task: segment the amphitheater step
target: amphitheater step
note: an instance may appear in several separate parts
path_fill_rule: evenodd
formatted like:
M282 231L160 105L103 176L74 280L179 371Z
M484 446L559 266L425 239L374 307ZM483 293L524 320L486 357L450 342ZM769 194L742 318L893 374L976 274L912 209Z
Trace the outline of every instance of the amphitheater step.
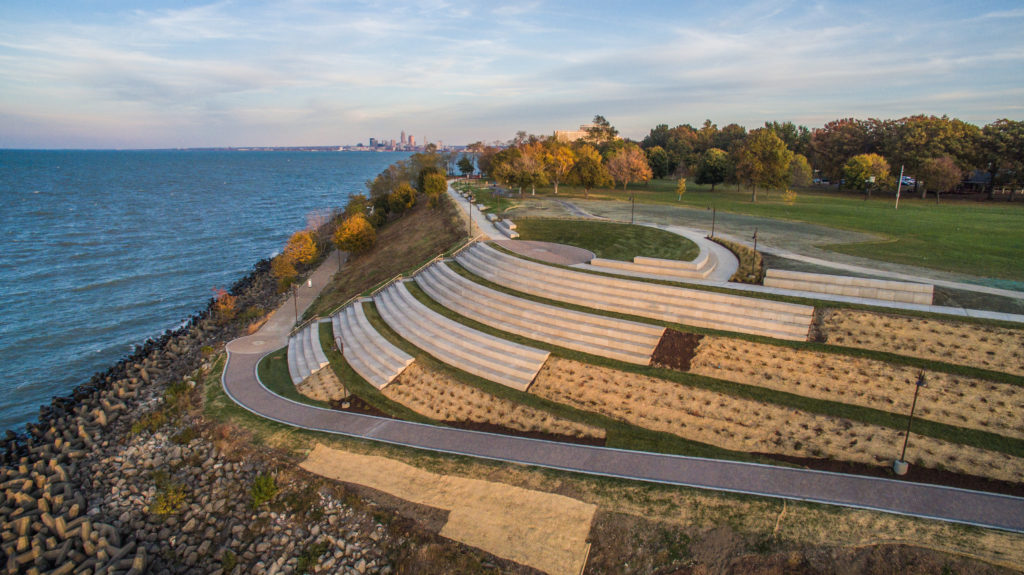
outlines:
M898 302L931 305L933 301L934 286L927 284L813 273L772 269L766 271L764 286L801 291Z
M586 273L533 262L503 253L489 246L479 244L457 256L457 261L472 273L509 288L554 300L577 305L693 326L795 340L806 340L813 312L813 307L650 283Z
M590 314L538 303L490 289L459 275L446 264L438 263L422 271L416 278L417 284L434 300L460 314L500 330L574 350L646 366L664 331L662 327Z
M633 262L598 258L593 258L590 263L593 269L614 273L619 271L631 274L649 274L656 277L671 279L677 278L688 279L705 279L715 271L718 262L709 251L702 251L697 259L691 262L638 256L634 257Z
M293 384L297 385L308 377L328 364L327 360L320 346L319 335L319 322L313 322L289 337L288 348L288 358L289 374Z
M376 388L381 389L387 385L415 360L414 358L395 346L386 339L374 328L365 315L362 302L355 302L332 317L336 335L341 340L343 354L350 365L360 376Z
M384 321L401 336L440 361L489 380L523 391L527 389L546 360L548 352L524 346L483 333L453 321L431 310L414 298L400 281L378 294L374 301Z

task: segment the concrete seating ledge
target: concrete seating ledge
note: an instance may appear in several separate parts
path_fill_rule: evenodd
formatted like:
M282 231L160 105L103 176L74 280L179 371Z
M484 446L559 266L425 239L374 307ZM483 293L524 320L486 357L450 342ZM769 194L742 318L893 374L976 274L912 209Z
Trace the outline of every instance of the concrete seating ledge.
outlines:
M632 262L599 258L594 258L590 261L590 265L602 271L621 270L635 274L649 274L670 279L678 278L697 279L705 279L714 272L717 262L708 252L703 252L700 265L694 265L695 262L686 262L636 256Z
M462 315L501 330L566 348L641 365L649 365L652 354L664 332L663 327L589 314L534 302L490 289L459 275L443 262L431 266L416 276L416 283L434 300Z
M415 299L402 282L397 282L376 296L374 301L383 318L391 328L413 344L443 362L483 378L523 391L527 389L548 357L548 352L513 343L472 329L442 316Z
M766 273L764 285L770 287L871 299L928 305L933 302L934 286L927 284L824 274L783 270L769 269Z
M813 307L649 283L585 273L533 262L503 253L489 246L479 244L457 256L457 261L475 274L510 288L555 300L578 305L677 323L786 339L805 340L813 313Z
M293 384L297 385L308 377L328 364L328 361L320 345L319 336L319 322L312 322L300 331L289 337L287 353L289 372Z
M510 239L518 239L520 235L514 228L514 224L507 220L502 220L494 224L497 229L506 236Z
M343 355L351 367L365 380L378 389L382 389L392 381L413 362L414 358L394 345L381 335L371 324L365 314L362 303L357 301L331 317L336 337L341 339Z

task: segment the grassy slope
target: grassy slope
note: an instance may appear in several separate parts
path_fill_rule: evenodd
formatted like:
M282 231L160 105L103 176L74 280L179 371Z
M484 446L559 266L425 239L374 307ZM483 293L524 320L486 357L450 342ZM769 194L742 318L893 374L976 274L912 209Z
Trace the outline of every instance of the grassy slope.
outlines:
M377 230L377 239L374 248L362 255L350 257L341 274L337 274L307 311L305 317L316 315L324 316L349 298L365 291L403 272L410 271L464 239L465 231L451 202L443 200L436 209L429 208L425 199L420 198L418 203L410 212Z
M656 180L644 185L631 186L630 192L603 189L590 191L590 199L628 201L628 194L636 192L638 202L668 204L704 209L711 205L722 211L819 224L831 227L877 234L887 239L883 242L829 246L832 250L851 255L986 277L1024 281L1024 265L1019 264L1024 242L1024 226L1020 225L1024 212L1024 202L1012 204L950 200L936 206L935 201L903 196L898 210L894 209L894 197L878 193L868 202L860 194L815 188L800 190L793 205L785 204L779 191L759 191L757 203L752 203L749 191L721 185L712 193L708 187L688 183L688 191L677 201L674 180ZM583 199L582 190L568 186L560 186L559 197ZM551 195L550 187L538 190L538 195Z
M583 248L594 252L598 257L632 262L634 255L686 261L693 261L699 253L699 247L689 239L655 228L608 222L580 220L569 223L558 220L532 219L521 219L516 221L522 239L555 242Z

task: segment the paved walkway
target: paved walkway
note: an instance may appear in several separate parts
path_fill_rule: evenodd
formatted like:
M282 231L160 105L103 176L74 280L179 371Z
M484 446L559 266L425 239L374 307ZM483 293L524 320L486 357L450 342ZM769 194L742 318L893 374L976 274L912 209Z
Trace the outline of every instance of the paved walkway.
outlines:
M228 343L228 361L221 378L226 393L242 407L262 417L296 427L436 451L598 475L883 511L1024 533L1024 498L883 479L728 461L630 451L562 443L448 428L317 408L280 397L263 386L256 374L257 362L266 354L284 346L294 318L293 301L287 301L257 333ZM337 270L337 258L332 256L312 275L313 288L301 287L298 300L300 315Z
M451 182L448 182L447 192L458 208L460 212L460 218L465 218L468 212L472 218L472 225L474 229L474 237L482 234L492 240L500 240L509 239L492 222L487 219L485 213L481 212L472 204L451 187Z

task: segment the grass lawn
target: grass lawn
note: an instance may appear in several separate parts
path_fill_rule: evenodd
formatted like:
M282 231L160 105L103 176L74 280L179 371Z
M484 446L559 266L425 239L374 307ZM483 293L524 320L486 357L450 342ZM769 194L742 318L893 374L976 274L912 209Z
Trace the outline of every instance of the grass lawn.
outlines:
M522 219L516 221L522 239L544 241L566 244L590 250L602 258L631 261L635 255L675 260L692 261L699 253L699 247L692 241L679 235L655 228L608 222L579 220L568 221L562 220Z
M894 209L894 196L877 193L867 202L860 193L818 188L799 189L792 205L784 201L782 192L759 190L757 203L752 203L749 191L736 189L734 185L719 185L713 193L709 187L688 183L688 191L677 200L674 180L656 180L648 183L631 186L628 192L608 189L590 190L589 199L625 201L635 192L637 202L680 206L703 209L713 206L720 211L804 222L842 229L872 233L886 238L879 242L825 246L829 249L849 255L1005 280L1024 281L1024 264L1020 264L1024 249L1024 203L997 203L968 200L943 200L941 204L906 195L901 198L899 209ZM562 185L557 197L578 200L584 197L582 189ZM538 189L538 196L554 197L551 188Z

